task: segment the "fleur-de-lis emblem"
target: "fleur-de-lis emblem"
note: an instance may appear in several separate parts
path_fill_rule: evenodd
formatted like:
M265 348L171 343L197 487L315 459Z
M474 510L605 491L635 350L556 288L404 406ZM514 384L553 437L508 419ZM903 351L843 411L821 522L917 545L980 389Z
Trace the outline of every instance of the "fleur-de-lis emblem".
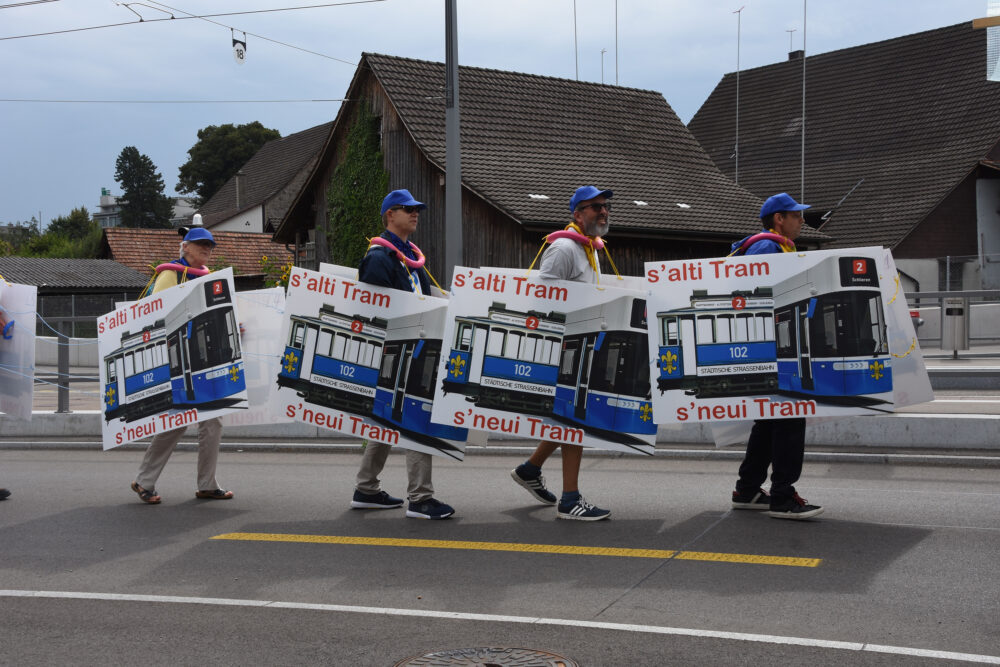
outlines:
M678 356L669 350L660 356L661 367L671 376L676 370L675 362L678 360Z
M651 404L647 403L643 403L640 408L640 419L645 422L651 421L651 413L652 411Z
M876 380L879 380L883 375L884 364L880 362L876 361L870 366L871 373L871 377Z
M464 372L463 370L466 364L465 359L457 355L449 360L450 368L448 372L456 378L460 376Z
M294 369L299 360L294 352L288 352L284 357L285 362L284 366L285 372L291 373Z
M114 387L108 387L106 394L106 401L109 407L115 402L116 391Z
M233 382L237 382L239 379L239 370L237 366L232 366L229 373L230 377Z

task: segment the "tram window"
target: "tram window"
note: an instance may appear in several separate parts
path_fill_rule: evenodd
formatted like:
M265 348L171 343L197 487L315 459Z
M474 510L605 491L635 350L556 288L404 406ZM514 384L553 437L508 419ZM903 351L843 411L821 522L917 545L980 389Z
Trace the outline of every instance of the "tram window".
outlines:
M678 329L678 321L676 317L666 317L661 319L661 339L664 345L674 346L679 344Z
M106 360L106 378L108 382L116 381L116 372L115 359L114 358Z
M333 332L326 329L321 329L318 335L315 350L315 354L326 356L330 356L331 349L333 338Z
M777 356L783 358L796 357L796 347L794 341L794 322L792 318L792 311L789 310L776 314L777 321L776 328Z
M337 359L344 359L345 351L348 339L346 335L338 333L334 337L330 356Z
M359 350L358 363L365 366L373 367L372 361L373 349L373 345L367 341L361 343Z
M150 346L143 349L143 365L145 370L151 369L155 367L153 360L153 348L154 347Z
M768 314L759 314L755 317L755 321L758 340L773 341L775 337L774 326L774 319L772 315Z
M838 332L837 322L838 318L838 303L823 303L813 317L810 324L811 336L814 342L822 346L816 351L819 356L835 356L842 353L838 350L837 338Z
M391 388L394 385L393 380L395 372L396 361L399 355L400 347L398 344L387 345L381 364L378 385Z
M166 343L161 341L156 347L156 362L157 366L161 366L167 364L166 351Z
M502 329L497 329L495 328L490 330L487 346L487 354L491 356L502 356L505 340L506 331Z
M169 339L167 348L170 367L170 373L173 378L181 374L181 370L179 354L179 347L180 333L176 331Z
M739 342L751 341L758 340L754 327L752 314L738 314L734 321L734 333L733 340Z
M464 351L470 351L471 349L473 329L471 325L464 323L460 323L458 327L457 340L457 349Z
M351 363L357 363L359 359L360 348L362 340L354 337L348 340L348 342L344 360Z
M888 349L882 304L881 296L877 295L868 299L868 311L871 330L871 337L874 341L872 354L888 354Z
M561 340L556 338L546 338L546 340L550 345L548 360L549 365L558 365L560 360L561 352Z
M232 310L226 311L226 325L227 341L229 349L225 360L231 360L236 359L239 355L239 337L237 334L237 329L235 320L235 316Z
M436 372L439 359L439 349L429 349L424 352L419 359L411 362L405 389L406 393L413 396L426 399L432 399Z
M135 372L133 360L133 354L130 352L124 355L124 373L126 377L133 375Z
M576 380L576 371L577 359L580 347L580 339L567 341L563 344L561 352L561 360L557 382L560 384L569 385L575 384Z
M510 359L518 359L524 335L519 332L510 331L508 333L503 356Z
M137 373L141 373L149 367L144 363L143 351L145 350L139 349L135 350L134 357L134 371Z
M382 356L382 344L378 343L372 343L372 356L371 367L377 367L380 365Z
M541 337L536 334L530 334L524 338L519 355L519 359L525 361L534 361L537 342Z
M716 333L715 338L716 342L730 342L734 340L739 340L734 338L733 333L734 327L732 315L718 315L716 321Z
M302 349L303 347L303 340L305 327L304 323L297 322L293 323L290 346L295 348Z
M710 315L696 317L696 334L697 344L714 343L714 317Z

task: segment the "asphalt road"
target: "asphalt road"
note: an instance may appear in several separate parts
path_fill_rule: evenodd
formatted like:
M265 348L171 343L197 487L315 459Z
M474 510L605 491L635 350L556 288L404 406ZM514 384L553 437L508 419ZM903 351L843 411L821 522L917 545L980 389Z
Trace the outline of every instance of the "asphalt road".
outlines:
M143 506L128 488L142 453L135 451L0 450L0 483L14 492L0 507L0 664L287 664L392 665L410 656L465 647L498 646L546 650L586 665L753 664L867 665L954 664L965 658L1000 663L1000 469L809 462L799 492L827 509L817 521L793 522L727 508L736 463L652 458L585 457L581 479L585 496L615 512L611 520L595 523L556 521L553 508L537 504L508 478L513 457L477 455L462 462L435 461L437 496L458 509L454 520L436 522L406 519L402 510L351 511L347 507L359 458L356 453L222 453L219 479L237 494L231 502L194 500L194 452L176 452L157 486L164 504ZM405 485L402 455L393 455L383 478L388 491L401 494ZM559 459L546 466L558 492Z

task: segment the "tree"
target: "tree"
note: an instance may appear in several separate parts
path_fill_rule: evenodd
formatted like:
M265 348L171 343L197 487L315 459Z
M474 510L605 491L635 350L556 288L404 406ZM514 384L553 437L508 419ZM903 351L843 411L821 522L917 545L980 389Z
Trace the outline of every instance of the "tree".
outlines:
M210 199L267 141L282 138L279 131L266 128L258 121L242 125L225 124L218 126L209 126L198 131L198 140L188 152L189 158L179 169L178 183L174 188L179 194L196 193L198 206Z
M120 199L122 227L170 227L170 220L172 213L172 201L163 193L164 187L162 177L149 157L140 153L134 146L126 146L116 160L115 178L124 193Z
M81 238L90 232L92 223L88 210L84 207L74 208L68 216L60 216L51 220L46 230L46 234L54 234L66 237L72 239L77 239Z

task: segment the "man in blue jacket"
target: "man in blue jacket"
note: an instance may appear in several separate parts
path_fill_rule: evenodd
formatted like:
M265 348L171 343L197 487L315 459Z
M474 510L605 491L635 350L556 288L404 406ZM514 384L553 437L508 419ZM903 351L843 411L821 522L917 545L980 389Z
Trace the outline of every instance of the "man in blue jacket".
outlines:
M824 508L809 504L797 494L793 484L800 478L803 463L806 419L802 418L772 420L756 420L748 440L745 457L739 469L739 477L732 495L733 509L767 510L772 518L808 519L821 514ZM803 211L811 206L798 203L785 192L767 198L760 211L763 231L732 244L733 254L767 254L796 251L794 241L799 235L804 221ZM760 487L766 480L769 466L772 470L770 495Z
M372 242L359 267L359 280L370 284L423 294L430 294L430 287L423 254L409 239L417 227L420 211L426 209L426 205L414 199L407 189L391 191L383 200L381 210L385 231ZM433 498L432 471L432 455L406 449L406 463L408 482L408 508L406 514L408 518L446 519L454 514L454 508ZM402 506L403 501L381 490L378 476L384 467L391 446L383 443L368 442L365 447L362 463L357 475L356 489L351 504L353 509L388 509Z

